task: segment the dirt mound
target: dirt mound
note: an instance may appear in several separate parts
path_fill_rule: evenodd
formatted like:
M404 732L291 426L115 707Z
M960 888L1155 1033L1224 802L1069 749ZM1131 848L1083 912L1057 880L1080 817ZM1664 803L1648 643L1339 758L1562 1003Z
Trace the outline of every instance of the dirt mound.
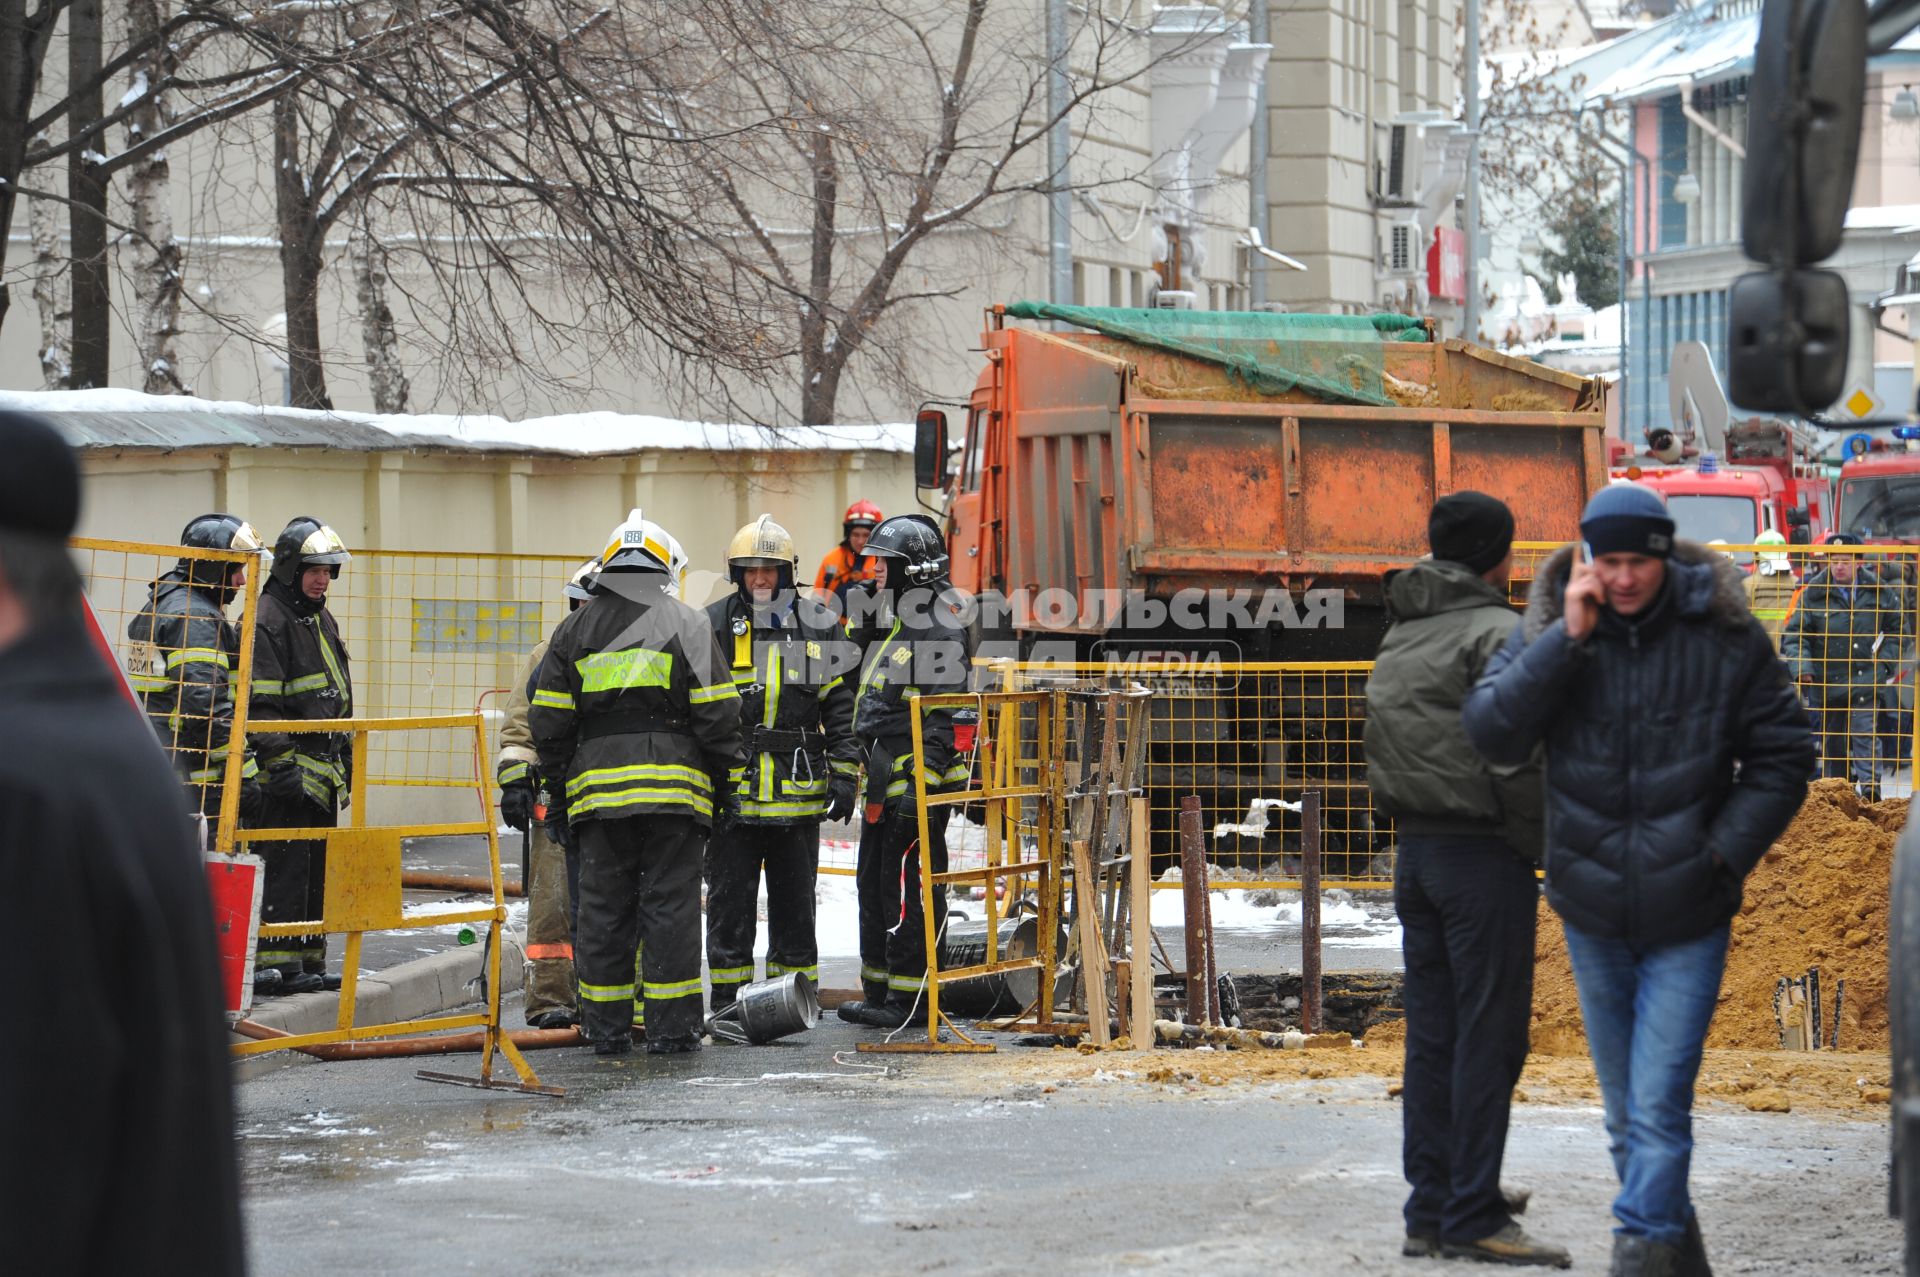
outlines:
M1819 966L1829 1034L1835 979L1846 980L1839 1044L1842 1051L1871 1052L1888 1049L1887 923L1893 844L1908 815L1906 799L1864 805L1845 781L1817 781L1797 818L1747 879L1743 909L1734 921L1727 970L1707 1045L1714 1048L1774 1049L1780 1044L1771 1003L1778 980ZM1585 1042L1576 992L1558 917L1542 902L1536 954L1533 1050L1546 1055L1584 1055Z

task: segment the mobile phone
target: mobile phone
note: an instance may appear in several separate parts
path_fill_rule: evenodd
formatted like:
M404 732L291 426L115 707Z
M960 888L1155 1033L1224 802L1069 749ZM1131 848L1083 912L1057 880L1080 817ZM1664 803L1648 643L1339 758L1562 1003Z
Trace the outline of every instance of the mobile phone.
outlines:
M1581 542L1581 561L1589 565L1595 561L1590 542L1584 541Z

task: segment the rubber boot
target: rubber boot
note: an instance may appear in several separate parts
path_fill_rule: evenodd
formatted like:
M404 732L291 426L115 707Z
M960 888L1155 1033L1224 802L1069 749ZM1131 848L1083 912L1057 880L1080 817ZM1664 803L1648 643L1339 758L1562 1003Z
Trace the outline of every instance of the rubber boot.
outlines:
M629 1054L632 1050L632 1039L628 1034L610 1038L595 1038L592 1043L594 1056L617 1056Z
M1674 1245L1656 1242L1646 1236L1616 1233L1608 1277L1680 1277L1683 1251Z
M289 975L284 974L280 983L279 992L286 994L301 994L320 991L325 987L324 978L318 975L302 971Z
M699 1037L692 1035L670 1038L648 1039L646 1045L646 1054L657 1055L685 1054L697 1052L703 1048Z
M253 989L255 997L265 997L278 996L283 993L283 974L277 967L256 968L253 979Z

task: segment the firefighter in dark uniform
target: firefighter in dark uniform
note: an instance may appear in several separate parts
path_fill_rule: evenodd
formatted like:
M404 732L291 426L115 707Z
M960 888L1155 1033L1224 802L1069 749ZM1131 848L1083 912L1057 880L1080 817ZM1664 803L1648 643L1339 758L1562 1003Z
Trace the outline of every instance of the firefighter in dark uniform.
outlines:
M765 869L769 941L765 974L769 979L797 971L817 986L819 975L814 913L820 820L846 820L855 808L859 754L852 732L854 661L834 610L796 593L797 556L792 537L768 514L738 530L727 548L728 570L736 590L707 608L714 636L731 658L731 679L738 692L748 766L736 794L738 816L714 830L707 847L707 958L713 1010L731 1005L740 986L752 980L759 881Z
M878 525L865 550L878 564L875 589L888 625L865 652L853 721L867 770L865 823L876 836L863 835L856 874L864 1000L841 1005L842 1020L890 1030L925 1015L924 988L927 969L909 697L966 691L971 653L948 576L948 551L934 524L917 516L897 516ZM922 776L928 793L966 783L971 760L955 747L955 726L963 711L939 708L924 713ZM935 875L947 871L946 807L929 811L929 862ZM935 888L934 915L946 917L944 889Z
M351 557L334 530L309 516L293 518L275 542L271 572L258 604L249 709L252 721L345 719L352 716L353 701L348 654L326 601L328 588ZM252 732L251 736L267 797L257 828L314 828L334 826L349 789L350 736L333 734ZM266 861L261 921L286 922L320 919L324 913L325 849L324 840L262 840L253 844ZM326 974L326 936L319 934L296 939L262 940L256 956L256 971L279 970L279 992L302 992L338 987L339 977Z
M152 583L147 602L128 624L128 637L134 645L128 676L186 789L189 806L211 822L218 819L223 796L233 708L232 683L237 675L240 645L238 632L224 612L246 583L246 564L231 561L182 557L176 566ZM191 520L183 531L180 544L189 548L259 552L263 547L254 529L244 520L230 514L210 513ZM240 814L249 820L258 815L263 796L257 783L255 759L247 757L243 765Z
M641 982L649 1054L698 1050L701 1019L700 875L706 830L731 798L743 772L738 696L705 615L677 598L687 561L676 540L636 512L614 532L594 583L595 601L559 623L532 692L529 722L543 778L562 791L548 812L559 842L579 840L580 892L575 960L583 1033L601 1055L630 1051L636 942L644 935Z

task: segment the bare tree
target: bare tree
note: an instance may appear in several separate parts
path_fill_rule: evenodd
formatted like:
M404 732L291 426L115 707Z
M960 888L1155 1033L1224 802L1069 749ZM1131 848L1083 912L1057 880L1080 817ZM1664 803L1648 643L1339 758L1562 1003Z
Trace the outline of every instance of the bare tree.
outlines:
M182 382L174 339L178 335L184 259L173 229L168 152L164 148L144 152L128 169L128 196L134 233L127 248L136 256L131 279L138 312L134 326L144 389L149 394L183 393L191 389ZM131 47L142 51L133 64L131 82L120 106L130 108L124 122L127 148L137 148L145 136L162 134L170 122L170 83L174 77L174 47L160 35L165 25L159 0L126 0L126 31Z
M822 0L803 6L764 5L752 0L713 0L684 14L679 30L690 55L667 67L650 60L618 75L665 124L687 138L694 162L678 165L676 243L703 278L732 291L755 319L784 379L769 414L693 354L663 362L684 393L742 417L826 424L836 420L852 363L860 359L909 388L916 374L914 327L930 300L953 296L981 274L979 259L935 262L927 249L942 233L982 230L1015 214L1019 198L1051 189L1045 156L1048 127L1063 114L1089 128L1109 91L1151 66L1142 34L1103 18L1097 5L1077 9L1068 100L1055 114L1047 110L1045 59L1034 9L970 0ZM1079 187L1139 182L1140 172L1076 174Z
M376 412L401 414L407 410L411 385L403 370L395 322L387 297L388 275L385 250L372 236L363 216L362 224L353 230L349 243L365 356Z

